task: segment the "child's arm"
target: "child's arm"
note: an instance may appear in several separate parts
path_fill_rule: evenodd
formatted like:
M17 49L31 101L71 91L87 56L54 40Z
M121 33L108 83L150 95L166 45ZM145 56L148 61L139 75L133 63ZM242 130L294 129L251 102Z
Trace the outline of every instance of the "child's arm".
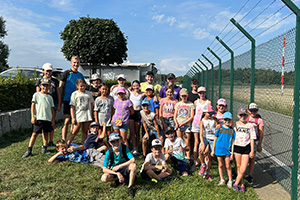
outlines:
M62 111L61 110L61 91L59 87L60 86L56 87L58 101L57 113L58 112Z
M110 94L112 92L115 87L117 87L117 85L113 85L110 90Z
M76 146L71 146L68 148L68 152L73 152L77 150L84 150L87 148L83 145L79 145L81 146L78 146L74 147Z
M212 149L211 156L214 157L215 153L215 146L217 138L216 136L215 136Z
M95 122L99 123L98 115L98 111L94 111L94 114Z
M155 169L162 170L163 169L163 165L150 165L150 163L146 162L145 161L144 168L146 170L151 170L149 169L153 170L157 170Z
M250 144L251 150L249 156L250 158L254 158L254 140L252 139L250 140Z
M200 129L199 128L200 141L200 145L201 143L200 147L199 152L202 153L205 151L205 147L203 135L203 122L201 119L199 127Z
M102 123L103 129L101 135L100 134L99 138L102 139L105 137L106 131L106 123L104 122Z
M232 139L231 152L230 160L233 160L234 154L234 143L235 139Z
M143 129L144 127L145 133L143 137L144 140L148 140L149 138L149 134L147 129L147 125L144 119L143 118L144 117L141 117L142 119Z
M163 138L160 133L159 127L157 123L157 121L158 119L156 115L155 114L154 121L153 122L158 135L158 139L162 141L163 143Z
M51 107L52 117L52 124L53 130L55 127L54 128L55 125L55 114L54 107Z
M121 168L127 166L128 166L133 163L135 163L135 158L134 157L132 158L126 162L120 164L114 167L113 168L112 170L116 172L117 171Z
M59 90L60 96L63 92L63 89L65 82L61 81L59 83L59 88L58 86ZM58 95L59 99L58 103L60 104L57 106L61 108L61 103L62 105L61 100L61 96L59 97Z
M35 102L32 102L31 107L31 123L34 124L35 124L36 120L34 113L35 115Z
M71 105L70 107L70 111L72 120L72 124L75 125L76 125L75 111L75 106Z
M159 108L159 116L164 129L165 131L167 128L167 126L164 121L163 118L162 111L163 113L163 106L162 104Z
M40 92L41 90L39 86L36 86L36 92Z
M51 163L55 162L57 157L63 154L61 152L57 152L56 154L51 157L48 161L50 163Z
M178 107L175 107L175 109L173 119L175 123L175 130L179 128L180 126L180 125L177 120L178 111Z
M258 130L259 132L259 140L257 148L257 151L260 152L262 151L262 144L264 133L264 126L259 126Z

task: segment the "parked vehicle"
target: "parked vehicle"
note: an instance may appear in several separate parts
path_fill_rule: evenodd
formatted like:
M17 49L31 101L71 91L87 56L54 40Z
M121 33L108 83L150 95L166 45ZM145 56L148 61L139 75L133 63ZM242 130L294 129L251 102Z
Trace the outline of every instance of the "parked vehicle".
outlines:
M43 75L42 69L38 68L11 68L7 70L0 73L0 77L6 78L6 79L10 77L12 80L18 73L19 72L27 78L33 78L35 74L36 79L37 78L42 77ZM60 78L63 71L63 70L58 68L54 68L52 73L52 77L53 76L57 78Z

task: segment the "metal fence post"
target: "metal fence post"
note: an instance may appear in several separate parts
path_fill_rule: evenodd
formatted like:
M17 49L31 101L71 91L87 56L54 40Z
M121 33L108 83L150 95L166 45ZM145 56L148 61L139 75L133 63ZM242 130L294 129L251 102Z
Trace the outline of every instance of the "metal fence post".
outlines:
M230 112L233 113L233 93L234 77L234 52L220 39L217 35L216 38L230 53L231 55L231 70L230 77L231 81L230 90Z
M203 53L202 55L211 65L211 80L212 78L211 83L211 102L213 102L214 90L214 68L213 70L214 66L213 64Z
M200 73L201 73L199 69L196 67L194 66L196 65L193 65L194 69L199 73L197 73L198 77L197 76L199 83L200 81Z
M208 47L207 49L218 59L219 63L219 93L218 97L220 100L221 96L221 78L222 80L221 72L221 68L222 62L220 58L216 55L214 51L213 51Z
M204 85L204 69L196 62L194 63L201 69L202 77L200 85Z
M206 69L206 76L205 80L206 78L205 83L205 87L208 87L208 67L204 64L206 63L202 62L199 58L198 60Z
M230 21L251 41L251 81L250 98L250 103L253 102L254 102L255 83L255 39L233 18L232 17Z

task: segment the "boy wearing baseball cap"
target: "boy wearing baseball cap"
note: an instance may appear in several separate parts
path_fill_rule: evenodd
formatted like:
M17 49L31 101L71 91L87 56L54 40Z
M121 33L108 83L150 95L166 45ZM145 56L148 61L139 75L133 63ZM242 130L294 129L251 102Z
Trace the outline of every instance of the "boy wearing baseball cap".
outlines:
M100 88L100 84L102 83L101 76L97 73L93 74L92 73L91 80L90 78L92 84L88 87L88 91L90 91L94 99L94 100L99 96L101 95L100 90L99 92Z
M172 170L168 168L167 164L166 163L165 157L162 152L162 143L159 139L155 139L152 141L152 145L151 149L152 153L150 153L147 155L144 163L141 170L141 175L143 179L150 178L153 182L157 183L159 181L163 181L164 179L172 174Z
M121 137L119 133L113 133L109 135L109 143L112 147L106 152L104 161L103 166L103 173L104 173L101 178L102 183L103 182L108 182L115 181L117 185L119 183L123 183L127 178L129 181L128 190L128 194L134 198L135 192L133 188L133 183L135 178L137 167L135 163L135 159L127 146L123 144L122 143Z
M59 81L55 78L52 75L53 68L51 63L44 63L42 69L44 75L42 76L50 81L50 87L47 93L52 96L54 104L54 120L56 116L56 110L58 113L61 109L62 108L58 105L61 105L61 94L59 88ZM53 140L54 134L54 129L50 134L48 146L54 146ZM35 85L36 87L36 92L40 92L41 90L40 86L41 84L41 80L43 79L38 79Z
M54 123L54 104L53 99L48 93L48 91L50 87L50 80L46 78L42 78L40 84L41 91L39 92L34 93L33 98L32 96L31 113L31 122L33 125L33 132L29 142L28 151L21 157L25 158L31 156L32 156L32 149L38 135L38 134L42 133L43 140L42 153L44 154L48 152L47 150L48 134L49 133L53 131Z

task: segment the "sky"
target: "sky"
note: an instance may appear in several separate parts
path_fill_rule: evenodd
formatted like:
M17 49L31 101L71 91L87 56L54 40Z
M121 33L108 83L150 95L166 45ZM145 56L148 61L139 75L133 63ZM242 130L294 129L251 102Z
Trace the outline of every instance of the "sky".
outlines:
M9 45L10 53L7 64L12 67L41 67L44 63L49 62L55 67L65 69L70 68L70 63L64 57L61 51L63 43L59 34L71 19L78 19L83 16L89 16L93 18L100 18L113 19L128 39L128 56L125 62L140 63L155 63L160 72L166 74L171 72L178 76L184 75L199 58L203 60L202 54L206 55L212 62L217 63L216 59L206 50L208 46L224 60L229 59L229 55L214 37L218 36L234 50L236 56L250 49L250 43L234 26L229 20L233 17L248 31L254 36L258 45L294 27L296 18L288 8L279 0L195 0L191 1L177 0L58 0L1 0L0 14L6 22L7 35L4 39L5 43ZM300 7L300 1L296 0L295 4Z

